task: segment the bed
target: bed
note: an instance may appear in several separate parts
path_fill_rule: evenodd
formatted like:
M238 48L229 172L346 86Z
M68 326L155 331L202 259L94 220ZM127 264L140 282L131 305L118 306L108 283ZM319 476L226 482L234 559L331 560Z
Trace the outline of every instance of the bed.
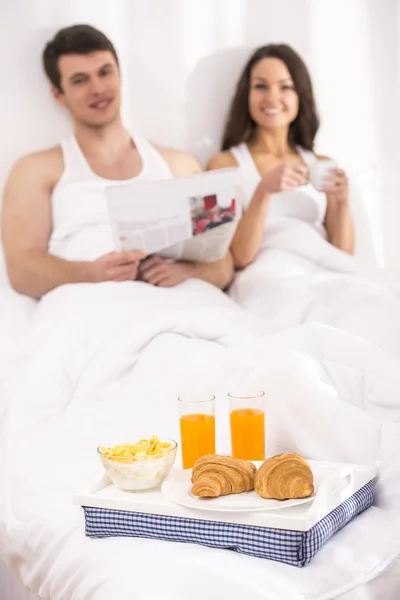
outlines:
M351 334L319 324L308 323L271 334L265 319L246 312L220 291L198 281L189 281L174 289L161 290L137 282L63 286L47 295L40 303L31 307L12 373L2 380L1 399L5 408L0 425L0 472L2 480L0 503L0 559L35 597L52 600L92 600L159 597L176 600L225 597L256 600L341 598L347 600L374 600L396 594L399 574L400 526L397 508L400 500L398 455L400 451L399 401L400 367L398 358ZM267 452L297 450L312 458L365 462L378 461L380 469L375 505L342 530L304 569L199 546L126 538L99 540L85 539L83 511L71 504L71 494L85 486L99 472L95 447L110 437L121 437L149 431L161 436L178 436L176 397L183 392L201 387L217 395L218 451L229 450L229 434L226 416L226 391L237 384L263 387L268 397Z
M230 297L248 311L263 318L272 332L307 322L320 322L335 328L343 330L374 344L389 354L400 357L400 276L390 275L372 265L368 265L329 244L312 226L296 219L283 218L267 221L260 250L254 262L238 274L229 292Z
M12 570L7 567L1 560L0 562L0 588L3 600L39 600L38 596L34 596L26 587L24 587L21 581Z
M14 360L19 347L19 343L27 327L37 302L33 299L19 294L12 289L9 283L6 271L2 247L0 242L0 345L0 381L9 376L13 372L15 364ZM1 402L0 404L0 417L1 415Z
M395 355L400 357L400 273L389 274L379 268L383 263L383 241L379 229L380 216L378 180L376 170L373 165L366 165L362 170L356 171L349 166L349 192L355 232L355 257L351 256L329 244L318 228L303 221L291 218L267 218L260 248L255 260L243 270L236 273L235 280L229 291L230 297L248 311L265 319L269 324L270 331L275 332L304 322L319 322L349 332L366 340ZM252 187L245 179L243 184L246 194L251 193Z

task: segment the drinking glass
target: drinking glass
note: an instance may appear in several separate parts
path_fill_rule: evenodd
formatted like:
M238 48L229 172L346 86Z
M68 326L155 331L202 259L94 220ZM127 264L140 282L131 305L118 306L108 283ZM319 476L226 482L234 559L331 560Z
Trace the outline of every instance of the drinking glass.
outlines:
M265 393L260 390L242 390L244 391L229 392L230 429L231 435L231 451L233 457L254 461L263 461L265 458L265 420L264 399Z
M214 415L215 407L215 398L213 395L201 394L180 396L178 399L180 419L181 447L183 468L186 469L192 468L197 459L207 454L215 454L215 419Z

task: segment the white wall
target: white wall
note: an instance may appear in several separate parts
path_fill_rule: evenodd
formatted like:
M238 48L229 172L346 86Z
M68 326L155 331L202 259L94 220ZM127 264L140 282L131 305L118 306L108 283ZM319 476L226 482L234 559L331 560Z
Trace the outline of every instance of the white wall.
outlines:
M79 22L88 22L100 28L113 39L121 56L124 81L123 108L127 124L144 132L149 138L165 144L187 148L204 160L218 148L225 115L235 81L252 47L273 41L286 41L300 52L310 67L315 85L322 121L317 150L336 157L351 173L361 172L371 164L382 179L383 194L369 195L375 222L383 220L387 265L400 268L400 244L396 226L400 221L399 185L397 179L397 160L399 133L394 127L399 97L400 48L397 33L400 29L400 19L397 0L242 0L80 0L70 0L57 3L52 0L0 0L0 54L2 58L3 83L0 98L0 187L11 164L20 154L55 143L70 128L66 117L51 99L41 65L41 51L46 40L60 27Z
M400 220L400 179L399 175L400 167L400 0L382 0L378 3L373 0L369 0L371 25L371 47L372 59L369 64L373 80L375 96L375 109L373 115L377 128L377 134L376 145L379 169L382 177L382 210L383 228L385 235L385 242L386 264L390 267L400 268L400 238L399 234Z

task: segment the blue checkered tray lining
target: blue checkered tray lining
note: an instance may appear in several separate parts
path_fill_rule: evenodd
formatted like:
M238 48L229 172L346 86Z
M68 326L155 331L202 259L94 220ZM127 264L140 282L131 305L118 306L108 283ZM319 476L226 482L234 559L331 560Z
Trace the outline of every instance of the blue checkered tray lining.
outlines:
M300 567L307 565L326 542L356 516L371 506L373 499L373 483L369 482L307 531L283 530L263 527L154 514L141 513L84 506L86 535L90 537L109 537L122 536L157 539L161 540L188 543L194 543L214 548L227 549L257 557L265 558Z

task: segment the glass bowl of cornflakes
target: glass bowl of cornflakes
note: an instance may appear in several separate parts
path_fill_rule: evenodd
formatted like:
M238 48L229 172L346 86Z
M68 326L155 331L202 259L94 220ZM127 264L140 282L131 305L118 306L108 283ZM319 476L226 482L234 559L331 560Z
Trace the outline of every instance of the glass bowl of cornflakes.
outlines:
M150 490L158 488L168 475L175 460L177 449L177 442L171 439L160 440L154 435L149 438L134 438L131 442L110 446L99 445L97 451L106 473L114 484L122 490L131 492Z

